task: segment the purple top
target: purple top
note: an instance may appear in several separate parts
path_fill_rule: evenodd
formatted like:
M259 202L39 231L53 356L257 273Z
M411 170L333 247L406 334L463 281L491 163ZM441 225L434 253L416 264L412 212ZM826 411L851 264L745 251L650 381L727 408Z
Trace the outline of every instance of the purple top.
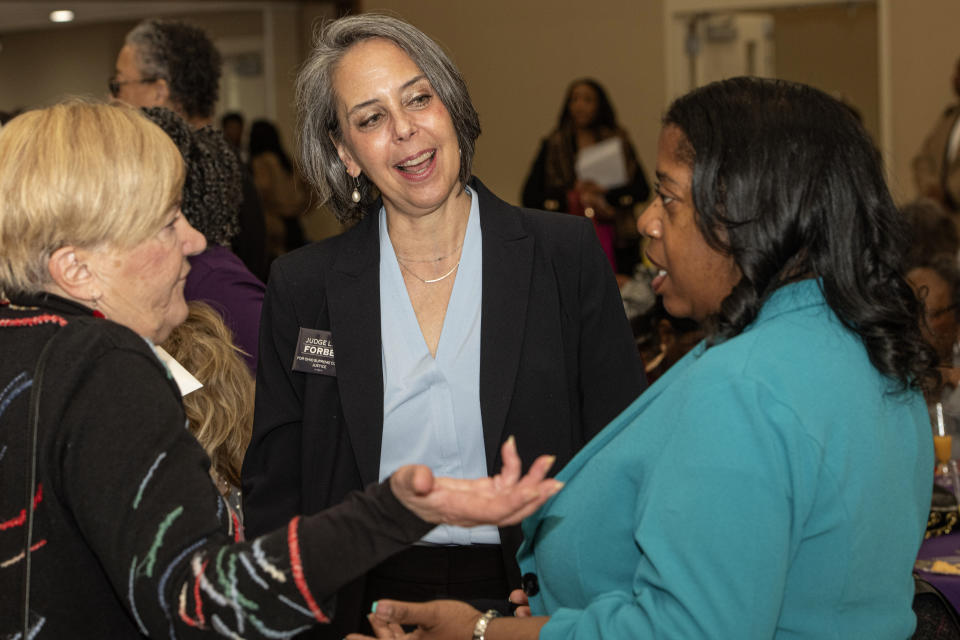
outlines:
M260 316L265 289L264 284L251 273L243 263L229 248L213 245L198 256L189 257L191 269L186 280L184 294L187 301L200 300L209 304L220 313L225 323L233 333L235 345L245 352L244 358L252 373L256 373Z

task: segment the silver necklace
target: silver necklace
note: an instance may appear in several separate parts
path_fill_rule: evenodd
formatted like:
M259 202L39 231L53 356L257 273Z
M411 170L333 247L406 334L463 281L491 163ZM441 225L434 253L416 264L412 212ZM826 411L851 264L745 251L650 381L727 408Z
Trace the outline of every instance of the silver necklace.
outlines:
M456 271L460 264L459 260L453 268L443 275L433 279L424 279L415 273L401 261L398 258L398 264L414 277L422 282L426 284L430 284L442 281L451 275Z
M406 257L402 257L397 254L398 263L402 259L403 261L413 263L424 263L439 262L457 253L463 245L463 240L461 243L451 251L449 253L436 258L424 259L411 259Z

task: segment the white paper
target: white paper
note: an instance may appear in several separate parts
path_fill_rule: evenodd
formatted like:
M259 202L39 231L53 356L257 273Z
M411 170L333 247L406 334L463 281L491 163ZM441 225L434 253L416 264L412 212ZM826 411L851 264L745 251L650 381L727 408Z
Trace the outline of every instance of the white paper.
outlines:
M155 345L154 347L160 360L166 365L179 389L182 396L184 396L204 386L166 351L160 347Z
M585 181L592 181L605 189L609 189L625 185L628 179L622 140L618 137L613 137L585 148L579 151L575 163L575 168L578 179Z

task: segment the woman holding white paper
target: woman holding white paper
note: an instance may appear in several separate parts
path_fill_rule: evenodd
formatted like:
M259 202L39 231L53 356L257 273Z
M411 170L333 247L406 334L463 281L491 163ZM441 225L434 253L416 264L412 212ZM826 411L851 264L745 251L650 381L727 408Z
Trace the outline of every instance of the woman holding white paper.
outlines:
M603 87L593 79L586 78L575 81L568 87L556 128L543 142L523 189L523 206L591 217L602 246L615 271L629 273L639 257L636 244L639 237L635 229L634 205L646 200L650 192L644 173L626 133L617 123L615 113ZM616 255L618 248L622 254L618 261Z

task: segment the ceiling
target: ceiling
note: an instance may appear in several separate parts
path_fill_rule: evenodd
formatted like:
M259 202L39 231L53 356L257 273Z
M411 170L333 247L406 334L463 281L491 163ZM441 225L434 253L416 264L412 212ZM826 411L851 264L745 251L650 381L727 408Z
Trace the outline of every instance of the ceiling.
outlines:
M260 9L283 3L246 0L221 1L217 0L193 1L117 1L64 0L59 2L38 1L0 1L0 34L57 27L73 24L136 20L151 16L245 9ZM75 18L72 23L57 25L49 21L50 11L68 9L75 12Z

